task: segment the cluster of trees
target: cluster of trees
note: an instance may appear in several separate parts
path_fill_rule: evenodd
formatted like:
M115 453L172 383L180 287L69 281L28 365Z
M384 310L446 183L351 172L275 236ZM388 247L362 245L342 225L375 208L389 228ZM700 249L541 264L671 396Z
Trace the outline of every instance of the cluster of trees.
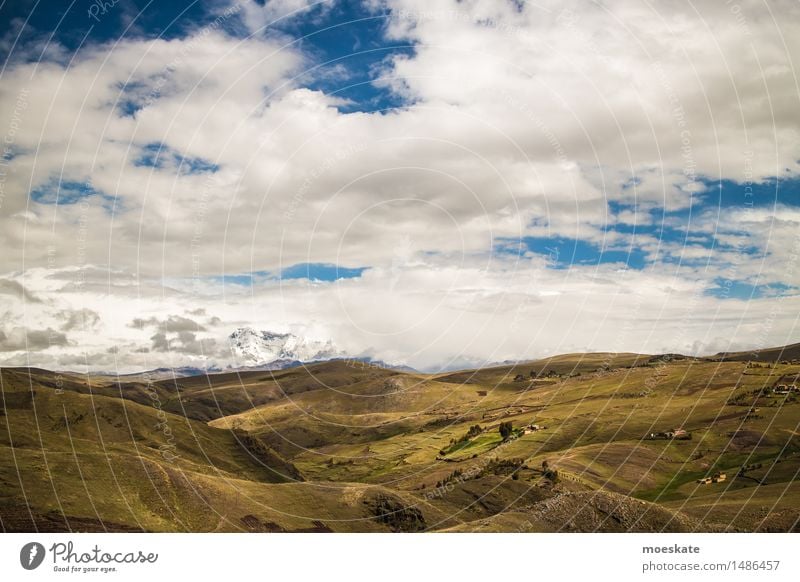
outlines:
M478 424L470 427L465 436L460 440L465 440L473 438L483 432L483 428Z
M753 390L740 393L736 395L729 397L725 404L735 406L752 406L758 398L769 397L770 388L766 387L758 388Z
M511 421L500 422L499 428L499 432L501 436L504 441L508 439L513 433L513 425Z
M544 460L542 463L542 470L544 477L554 483L558 481L559 477L557 469L550 468L548 461Z
M462 481L463 470L457 469L447 476L442 480L436 482L436 488L440 488L451 482L456 481Z
M487 475L514 475L520 470L528 468L523 458L501 459L493 458L484 466L478 475L480 477Z
M738 474L740 476L745 476L746 472L759 469L763 467L763 463L756 463L749 465L744 465L739 469Z

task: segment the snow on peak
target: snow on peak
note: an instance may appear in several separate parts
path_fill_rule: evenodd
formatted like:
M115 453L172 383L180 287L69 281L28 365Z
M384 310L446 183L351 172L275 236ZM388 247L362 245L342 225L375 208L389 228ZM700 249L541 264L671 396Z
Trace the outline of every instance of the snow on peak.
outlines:
M331 359L341 355L330 340L326 341L310 339L290 333L277 333L269 331L261 331L248 327L236 329L229 337L231 348L235 356L243 363L247 363L251 365L261 365L279 361L308 362Z

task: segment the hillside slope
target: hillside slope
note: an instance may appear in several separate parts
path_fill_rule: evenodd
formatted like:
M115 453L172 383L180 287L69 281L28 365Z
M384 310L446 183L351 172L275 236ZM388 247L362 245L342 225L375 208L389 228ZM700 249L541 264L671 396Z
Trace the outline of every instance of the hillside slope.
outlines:
M630 354L576 354L508 366L435 375L402 372L354 362L332 361L282 371L216 374L156 382L121 382L22 368L0 370L0 523L5 531L797 531L800 518L800 440L800 403L796 394L775 394L771 388L800 374L799 364L783 363L754 367L744 362ZM697 481L720 474L726 478L707 485Z
M788 345L771 348L739 352L720 352L709 358L720 361L748 361L769 362L792 361L800 361L800 343Z

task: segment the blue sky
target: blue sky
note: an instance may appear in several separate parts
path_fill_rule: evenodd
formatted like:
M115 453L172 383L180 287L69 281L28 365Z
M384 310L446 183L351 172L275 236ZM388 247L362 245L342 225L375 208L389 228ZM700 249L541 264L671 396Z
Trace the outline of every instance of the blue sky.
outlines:
M176 172L192 174L218 171L219 167L215 164L207 160L201 158L184 156L172 150L167 146L161 143L150 143L142 147L139 155L133 162L135 166L160 169L169 166L174 167Z
M498 241L503 252L521 252L528 251L546 256L553 269L566 269L573 265L593 266L605 263L618 264L628 269L663 268L664 263L674 265L698 263L694 259L684 258L670 247L658 253L650 243L654 239L667 245L702 247L709 250L708 257L699 262L700 266L715 262L714 250L727 250L730 245L720 241L713 231L708 230L708 217L730 210L749 212L760 210L771 211L778 207L798 207L800 203L800 181L796 177L782 180L774 179L752 184L743 184L728 180L715 181L704 179L705 191L693 196L691 205L686 208L671 212L661 208L638 210L634 206L611 200L608 204L609 223L603 228L609 239L601 242L554 236L523 237L521 247L514 239ZM709 288L708 293L720 298L744 299L797 290L793 286L778 284L760 285L757 280L728 280L719 278L718 285ZM743 243L735 248L739 256L755 261L765 259L769 250ZM642 224L613 224L613 214L626 210L637 211L644 219ZM647 236L649 249L645 251L637 241ZM614 234L627 235L624 243L618 243ZM724 232L726 224L719 224Z
M250 32L239 19L226 19L221 26L231 36L276 37L303 51L309 58L309 68L294 81L299 85L344 99L338 106L343 113L386 111L411 105L408 99L373 81L387 71L386 60L396 56L413 56L415 42L386 39L387 10L368 11L356 2L320 2L303 12L304 18L280 18L268 28ZM666 243L684 244L690 236L695 244L713 249L720 244L711 233L694 231L695 219L725 209L800 206L800 179L780 176L746 185L727 179L699 176L705 191L694 195L691 206L671 213L659 207L639 209L616 196L608 200L609 223L617 211L634 211L647 218L642 225L609 224L604 227L608 233L630 234L628 243L590 241L560 236L526 236L519 239L523 250L547 256L552 268L563 269L575 265L589 266L607 263L624 265L627 269L645 269L661 262L680 263L680 257L645 252L637 243L637 235L648 235ZM27 19L21 46L46 37L71 52L121 39L179 39L215 20L225 5L217 2L160 2L130 0L102 9L97 2L78 6L73 2L39 3L7 3L3 5L0 33L9 40L19 31L21 19ZM217 172L219 165L198 157L184 156L162 143L146 143L132 163L138 166L160 168L167 166L180 173ZM30 195L35 202L69 204L87 196L103 195L93 188L70 180L54 181L38 188ZM310 263L321 267L308 271L309 279L326 281L359 276L365 267L342 268L340 275L331 274L324 263ZM756 281L734 281L721 297L739 298L763 293ZM638 179L631 179L617 186L635 203ZM224 281L256 281L272 278L244 275L224 275ZM298 264L282 274L297 278L304 276L304 264ZM760 249L747 246L739 250L757 259ZM136 110L122 101L122 113L132 115ZM503 249L515 241L501 238L496 243ZM40 55L34 52L24 56L36 60ZM719 293L714 286L708 292Z
M220 26L233 36L281 37L291 45L305 51L314 62L307 72L296 80L299 84L330 93L348 102L341 105L343 111L382 111L405 104L405 100L388 90L372 83L383 63L389 56L413 54L413 44L401 41L387 41L384 34L386 19L384 11L368 12L357 2L323 2L314 2L303 18L279 18L272 25L258 31L250 31L234 19L226 19ZM107 1L108 9L99 8L102 2L80 2L57 0L53 2L5 2L0 9L0 35L13 43L22 28L21 46L38 46L40 41L58 42L69 54L94 44L113 43L121 39L179 39L215 21L225 7L224 3L193 0L162 2L155 0L119 0L118 4ZM23 54L24 58L39 60L42 50ZM20 56L5 50L3 57Z
M236 275L226 275L219 279L222 283L248 286L268 282L304 279L314 282L331 282L343 279L358 278L367 269L366 267L354 268L341 267L335 264L315 263L299 263L276 272L263 271Z
M62 2L27 1L0 4L0 134L7 138L1 171L0 242L7 251L0 258L0 289L22 289L42 301L10 309L0 331L61 329L63 313L92 309L97 327L50 352L56 363L78 358L78 346L94 345L96 362L109 362L108 343L129 347L129 355L159 352L124 321L135 295L137 318L193 318L206 331L194 341L173 343L182 358L192 360L205 339L216 358L225 358L224 338L236 325L309 333L385 359L423 367L447 360L498 360L588 349L710 352L794 340L800 273L800 127L792 55L800 51L800 21L787 13L773 21L748 9L749 40L762 51L755 55L734 33L739 25L725 3L709 3L668 16L633 0L605 3L426 0L242 0L162 1Z
M25 0L17 2L4 2L1 9L0 32L6 38L16 38L21 30L20 40L23 45L42 38L51 38L71 53L88 44L114 42L123 36L133 35L145 38L180 38L189 31L213 19L208 4L194 0L186 1L159 2L154 0L124 0L101 3L58 0L47 2L36 0ZM104 12L100 7L103 3L108 7Z

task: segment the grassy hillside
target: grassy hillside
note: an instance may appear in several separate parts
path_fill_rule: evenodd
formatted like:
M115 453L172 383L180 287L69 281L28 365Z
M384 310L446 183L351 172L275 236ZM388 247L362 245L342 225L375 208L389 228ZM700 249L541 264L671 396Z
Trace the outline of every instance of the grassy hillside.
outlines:
M353 362L328 362L282 371L215 374L150 382L146 377L120 382L110 378L70 376L36 369L0 370L0 523L5 531L436 531L797 531L800 513L799 395L773 395L772 386L789 382L800 373L800 365L780 360L773 364L632 354L575 354L507 366L434 375L397 371ZM701 485L697 480L724 472L725 480Z
M742 352L722 352L711 357L711 359L723 361L743 361L766 362L795 361L800 360L800 343L790 345L772 348Z

